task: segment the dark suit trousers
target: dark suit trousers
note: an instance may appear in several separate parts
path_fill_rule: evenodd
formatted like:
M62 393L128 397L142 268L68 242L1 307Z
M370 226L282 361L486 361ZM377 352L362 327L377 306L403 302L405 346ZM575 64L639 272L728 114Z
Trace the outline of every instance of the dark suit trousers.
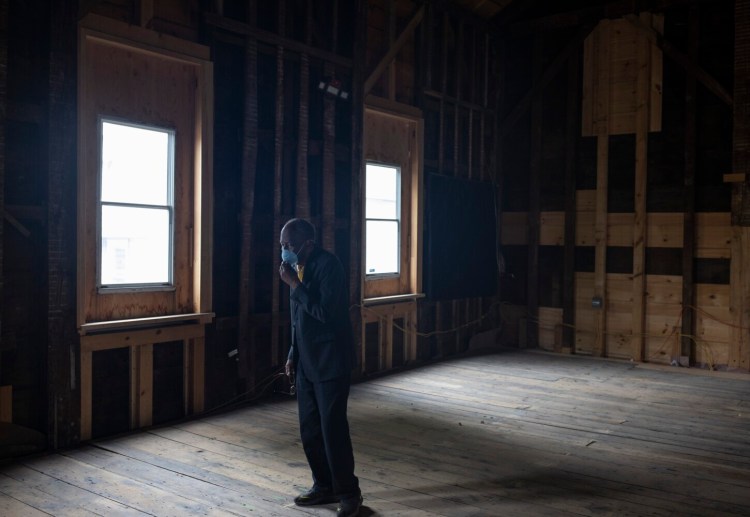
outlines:
M301 440L313 477L314 487L325 490L332 490L340 498L357 497L360 493L358 481L354 474L354 459L347 418L347 403L350 386L350 379L348 375L332 380L312 383L305 375L300 363L296 381Z

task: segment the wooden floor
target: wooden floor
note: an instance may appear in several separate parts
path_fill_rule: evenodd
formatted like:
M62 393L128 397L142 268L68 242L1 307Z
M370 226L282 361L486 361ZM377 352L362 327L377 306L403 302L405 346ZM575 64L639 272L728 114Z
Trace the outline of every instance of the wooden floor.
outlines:
M362 515L457 516L625 516L750 515L750 376L702 373L681 369L655 369L601 360L512 351L451 361L355 385L350 400L350 417L357 467L366 506ZM290 504L293 496L311 482L298 438L295 402L287 399L119 438L99 440L78 449L0 467L0 516L151 515L155 516L230 515L334 515L335 505L303 510Z

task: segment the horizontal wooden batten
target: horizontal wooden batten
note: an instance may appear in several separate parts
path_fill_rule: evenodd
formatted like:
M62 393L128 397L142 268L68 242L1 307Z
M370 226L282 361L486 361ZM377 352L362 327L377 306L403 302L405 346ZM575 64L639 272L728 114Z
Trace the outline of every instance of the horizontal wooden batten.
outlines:
M191 323L192 322L203 324L211 323L215 315L214 313L191 313L189 314L183 314L122 320L116 320L100 322L88 323L81 325L79 331L81 335L88 335L106 332L124 331L146 327L163 327L171 325Z
M268 31L262 30L245 23L228 18L212 13L205 13L205 21L209 26L242 36L254 37L259 41L269 44L283 47L291 51L302 53L336 64L346 67L352 67L352 60L337 54L313 47L292 39L283 37Z
M728 258L731 239L730 213L696 213L696 258ZM647 247L656 248L680 248L683 244L683 213L672 213L650 212L647 217ZM633 235L634 213L609 213L607 217L607 246L615 246L628 247L633 245ZM501 245L527 245L527 212L504 212L501 216ZM564 242L564 213L556 211L541 212L540 245L551 246L562 246ZM576 246L595 246L593 211L580 209L590 207L590 201L586 195L579 197L575 240Z

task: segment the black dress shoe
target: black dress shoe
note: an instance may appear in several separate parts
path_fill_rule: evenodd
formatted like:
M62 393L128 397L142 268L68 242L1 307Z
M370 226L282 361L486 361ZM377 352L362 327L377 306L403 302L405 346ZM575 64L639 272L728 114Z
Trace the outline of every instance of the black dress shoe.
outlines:
M360 508L362 504L363 500L362 495L352 498L342 499L337 510L337 517L355 517L359 515Z
M299 506L310 506L327 504L337 502L338 500L334 495L332 491L321 490L316 488L313 488L303 493L294 498L294 503Z

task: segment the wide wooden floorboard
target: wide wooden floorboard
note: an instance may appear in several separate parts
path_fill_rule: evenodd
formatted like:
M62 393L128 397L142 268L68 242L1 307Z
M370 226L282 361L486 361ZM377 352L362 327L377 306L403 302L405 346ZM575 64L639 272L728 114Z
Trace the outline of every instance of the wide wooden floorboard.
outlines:
M750 375L698 372L694 370L646 367L620 362L519 351L457 359L398 374L373 379L353 386L350 402L350 423L359 477L365 498L364 516L482 516L750 516ZM97 440L79 448L0 467L0 516L203 516L333 516L335 504L314 508L295 508L291 498L311 483L298 435L295 401L280 399L116 438Z

